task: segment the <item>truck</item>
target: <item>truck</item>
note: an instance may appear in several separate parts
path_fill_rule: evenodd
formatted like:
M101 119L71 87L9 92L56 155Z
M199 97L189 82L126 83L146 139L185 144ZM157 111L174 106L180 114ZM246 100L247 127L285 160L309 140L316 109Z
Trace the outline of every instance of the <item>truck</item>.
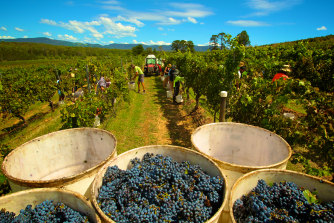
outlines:
M150 75L154 75L158 76L161 70L161 65L158 64L158 59L154 56L156 55L150 54L145 58L144 75L146 76Z

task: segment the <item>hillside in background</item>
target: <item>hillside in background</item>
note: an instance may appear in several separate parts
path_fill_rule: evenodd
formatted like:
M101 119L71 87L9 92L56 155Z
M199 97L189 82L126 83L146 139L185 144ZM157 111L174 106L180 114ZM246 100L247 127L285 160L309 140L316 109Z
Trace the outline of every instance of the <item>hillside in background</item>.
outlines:
M124 49L128 50L140 44L121 44L115 43L107 45L83 43L73 42L60 40L56 40L48 38L43 37L39 37L37 38L26 38L8 39L4 39L0 41L7 42L19 42L40 43L53 45L62 46L89 47L93 47L111 49ZM145 49L150 47L157 50L158 50L160 46L165 51L170 51L172 50L170 45L146 45L142 44L144 48ZM194 47L195 51L203 52L209 49L209 46L196 46Z

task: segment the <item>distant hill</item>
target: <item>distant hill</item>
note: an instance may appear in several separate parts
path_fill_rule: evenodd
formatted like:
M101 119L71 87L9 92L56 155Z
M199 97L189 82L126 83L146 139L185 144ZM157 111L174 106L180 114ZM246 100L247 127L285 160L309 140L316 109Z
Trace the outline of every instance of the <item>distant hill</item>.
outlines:
M140 44L121 44L115 43L107 45L96 44L92 44L66 41L60 40L56 40L44 37L38 37L36 38L24 38L8 39L4 39L0 40L0 41L7 42L21 42L40 43L53 45L64 46L85 47L93 47L111 49L126 49L128 50ZM171 51L172 50L170 45L147 45L142 44L144 48L145 49L150 47L154 49L158 50L160 46L161 46L163 50L167 51ZM196 46L194 47L195 51L201 52L209 50L209 46Z

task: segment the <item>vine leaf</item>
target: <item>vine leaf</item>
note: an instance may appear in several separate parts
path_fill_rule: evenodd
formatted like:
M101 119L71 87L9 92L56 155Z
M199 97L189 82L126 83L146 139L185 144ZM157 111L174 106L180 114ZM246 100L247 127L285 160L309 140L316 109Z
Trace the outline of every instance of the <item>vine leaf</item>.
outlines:
M304 196L310 204L315 203L313 204L318 204L319 202L319 201L316 197L316 193L313 193L308 190L304 190L303 193Z

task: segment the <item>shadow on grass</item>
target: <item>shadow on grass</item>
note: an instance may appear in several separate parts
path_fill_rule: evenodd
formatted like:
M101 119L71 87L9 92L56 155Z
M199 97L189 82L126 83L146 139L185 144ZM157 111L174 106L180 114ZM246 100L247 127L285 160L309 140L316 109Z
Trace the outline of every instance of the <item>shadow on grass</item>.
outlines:
M163 115L167 120L167 127L173 145L175 145L190 148L192 147L191 140L191 130L187 129L185 118L182 114L180 110L178 105L173 104L172 99L168 99L166 93L166 89L163 87L162 82L159 77L154 77L153 84L152 88L155 93L153 95L155 102L159 104L163 113Z
M0 130L5 133L0 134L0 139L1 139L6 136L10 136L13 135L19 131L21 131L25 128L30 124L34 122L35 120L43 118L43 117L49 113L50 112L39 112L41 113L37 113L30 117L24 122L22 120L15 124L6 128Z

